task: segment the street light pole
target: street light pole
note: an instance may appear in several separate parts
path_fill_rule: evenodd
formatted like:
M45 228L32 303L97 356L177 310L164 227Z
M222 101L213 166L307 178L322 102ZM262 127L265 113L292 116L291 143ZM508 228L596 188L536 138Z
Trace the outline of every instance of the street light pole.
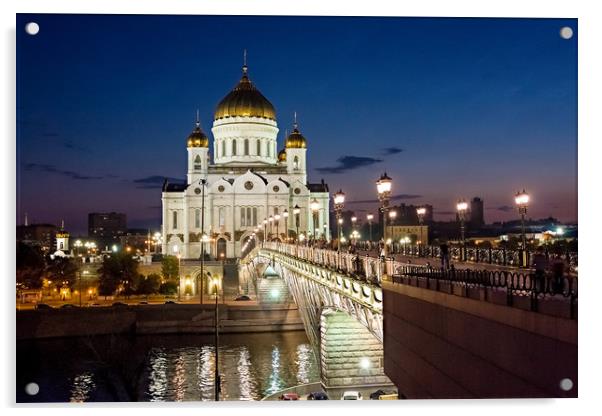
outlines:
M464 199L460 199L457 204L457 208L458 216L460 222L461 244L461 260L464 262L466 254L465 227L466 211L467 213L468 205Z
M521 224L522 256L522 264L524 268L527 264L526 253L526 239L525 222L525 218L530 198L524 188L522 192L518 192L515 196L515 202L518 208L518 211L521 217Z
M286 232L286 241L288 244L289 240L289 223L288 221L289 213L287 209L285 209L283 213L283 216L285 220Z
M391 178L387 176L386 171L379 179L376 183L377 187L378 197L381 204L380 208L382 213L383 223L384 256L388 255L387 254L387 214L389 207L389 203L391 194L392 182Z
M370 244L372 241L372 226L373 214L367 214L367 219L369 226L369 236Z
M219 314L218 291L219 289L218 284L219 280L216 278L214 279L215 293L215 390L215 401L220 401L221 382L219 370Z
M337 222L337 251L340 255L341 243L341 229L342 215L342 211L344 207L345 195L341 189L334 195L334 204L335 214Z
M201 213L201 267L199 279L201 284L196 286L200 288L199 292L200 304L203 305L203 288L204 272L205 250L205 244L204 221L204 212L205 196L204 192L206 181L205 179L201 179L202 200Z
M296 233L296 243L298 247L299 237L299 222L300 208L297 203L293 209L293 213L295 217Z
M279 221L281 217L280 214L275 214L274 218L275 218L277 232L277 236L278 240L280 238L279 227Z
M264 246L266 241L267 235L267 219L264 218L263 222L264 228L264 240L263 238Z
M312 231L314 243L315 243L317 235L317 220L319 207L319 203L315 197L311 202L310 206L312 213L313 220L312 223Z

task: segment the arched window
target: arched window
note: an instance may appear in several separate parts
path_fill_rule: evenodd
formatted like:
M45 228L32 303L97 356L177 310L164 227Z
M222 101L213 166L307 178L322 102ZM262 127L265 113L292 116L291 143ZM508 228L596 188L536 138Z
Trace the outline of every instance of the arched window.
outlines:
M236 156L237 150L236 144L236 140L234 139L232 142L232 155L235 156Z
M219 207L218 212L218 223L220 227L223 227L225 224L225 208L223 207Z
M222 140L221 143L221 157L225 157L226 153L225 146L225 140Z
M195 228L197 228L197 229L201 227L201 210L199 209L195 209Z
M253 208L252 217L252 224L253 226L257 226L257 208L255 207Z
M293 161L293 165L294 169L298 169L299 167L299 161L298 156L295 156Z
M202 168L202 163L200 155L197 155L194 160L194 169L198 170Z
M249 141L250 140L246 139L244 141L244 155L247 156L249 155Z
M173 211L172 216L172 227L173 229L177 229L178 225L178 215L177 211Z
M261 141L258 139L257 138L256 145L256 152L259 157L261 154Z

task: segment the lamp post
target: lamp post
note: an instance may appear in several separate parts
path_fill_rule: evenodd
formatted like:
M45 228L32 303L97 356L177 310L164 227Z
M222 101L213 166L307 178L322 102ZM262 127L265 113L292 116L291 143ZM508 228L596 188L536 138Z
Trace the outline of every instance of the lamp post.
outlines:
M293 209L293 213L295 217L296 233L296 240L298 246L299 238L299 224L300 208L297 203Z
M267 219L264 218L263 222L264 228L264 240L263 238L264 245L265 245L267 233L267 221L268 223Z
M524 188L522 192L518 192L515 196L515 202L517 206L519 213L521 217L521 230L522 252L522 265L526 267L526 241L525 222L525 218L530 198Z
M203 282L204 272L205 250L205 243L208 239L204 231L204 216L205 196L204 189L207 181L205 179L201 179L202 200L201 209L201 266L199 278L201 285L197 284L197 287L200 287L199 294L199 298L201 306L203 303Z
M423 226L424 218L426 214L426 208L424 207L420 207L416 209L418 220L420 227L420 244L422 244L424 240L423 239Z
M285 209L283 213L284 221L285 219L286 233L286 241L288 244L289 240L289 225L288 221L289 213L287 209Z
M334 194L334 204L335 216L337 220L337 250L340 254L341 242L341 234L342 214L343 206L344 208L345 195L342 190L340 190Z
M275 214L274 218L275 220L277 232L277 238L280 238L279 227L279 221L281 217L280 214Z
M369 236L370 244L372 241L372 228L373 214L367 214L367 216L366 216L369 226Z
M460 199L456 205L458 216L460 223L460 228L461 250L461 261L465 260L465 225L466 215L468 208L468 204L464 199Z
M268 219L268 220L270 227L270 241L272 241L273 227L274 218L271 214L269 218Z
M219 309L218 305L219 283L219 278L213 278L213 284L215 288L215 347L215 401L219 401L220 394L221 388L221 383L219 369Z
M310 206L311 210L313 219L312 224L312 231L313 237L315 242L317 234L317 221L318 213L320 206L320 205L316 198L315 198L311 201Z
M383 230L384 252L385 257L387 253L387 235L386 231L387 227L387 212L389 208L389 204L391 193L392 184L392 180L385 172L379 179L376 183L378 195L378 198L381 204L380 209L382 213L383 223Z

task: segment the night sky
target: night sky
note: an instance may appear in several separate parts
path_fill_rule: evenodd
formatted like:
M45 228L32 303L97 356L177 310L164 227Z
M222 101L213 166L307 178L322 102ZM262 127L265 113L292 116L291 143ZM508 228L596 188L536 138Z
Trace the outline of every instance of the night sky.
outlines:
M563 221L577 221L577 19L472 19L181 16L17 15L17 224L27 211L30 222L60 223L62 217L71 232L85 232L88 212L125 211L130 227L159 227L162 177L184 180L186 172L186 140L198 107L203 128L209 135L215 106L240 79L243 51L247 48L250 79L275 106L280 130L279 149L283 144L284 131L291 128L293 112L297 111L301 131L308 140L309 180L316 183L323 177L333 191L344 189L351 209L375 211L376 203L350 203L376 199L375 181L385 169L393 181L394 203L434 204L435 219L451 219L457 198L483 197L487 222L515 219L513 195L523 187L533 196L529 216L535 218L553 216ZM38 22L41 31L34 37L22 30L28 21ZM566 25L574 30L573 39L563 39L558 32Z

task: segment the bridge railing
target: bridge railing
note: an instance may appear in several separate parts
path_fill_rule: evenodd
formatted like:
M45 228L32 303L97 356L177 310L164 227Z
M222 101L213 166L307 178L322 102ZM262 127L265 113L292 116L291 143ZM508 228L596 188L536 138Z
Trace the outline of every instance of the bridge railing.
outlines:
M412 284L440 291L442 285L448 285L448 289L452 291L452 285L459 285L465 288L502 290L506 291L506 303L511 306L517 297L528 298L530 310L538 311L539 302L543 299L561 298L569 303L569 317L574 318L576 314L575 305L578 298L578 278L565 275L555 275L551 273L537 273L520 271L457 269L453 267L449 269L435 268L428 266L406 265L398 265L391 277L393 283ZM411 280L421 280L421 282Z
M488 248L470 247L450 246L449 251L450 258L456 261L477 263L492 264L511 267L528 267L531 263L532 258L534 254L532 250L526 250L523 257L523 250L515 250L503 248ZM429 258L441 258L441 250L440 246L431 245L411 244L393 242L388 246L389 254L398 254L406 256ZM570 251L559 253L552 252L545 247L543 253L549 261L554 255L558 254L568 267L569 271L576 273L578 266L578 253ZM378 244L373 242L362 241L357 243L357 247L362 250L378 252Z

